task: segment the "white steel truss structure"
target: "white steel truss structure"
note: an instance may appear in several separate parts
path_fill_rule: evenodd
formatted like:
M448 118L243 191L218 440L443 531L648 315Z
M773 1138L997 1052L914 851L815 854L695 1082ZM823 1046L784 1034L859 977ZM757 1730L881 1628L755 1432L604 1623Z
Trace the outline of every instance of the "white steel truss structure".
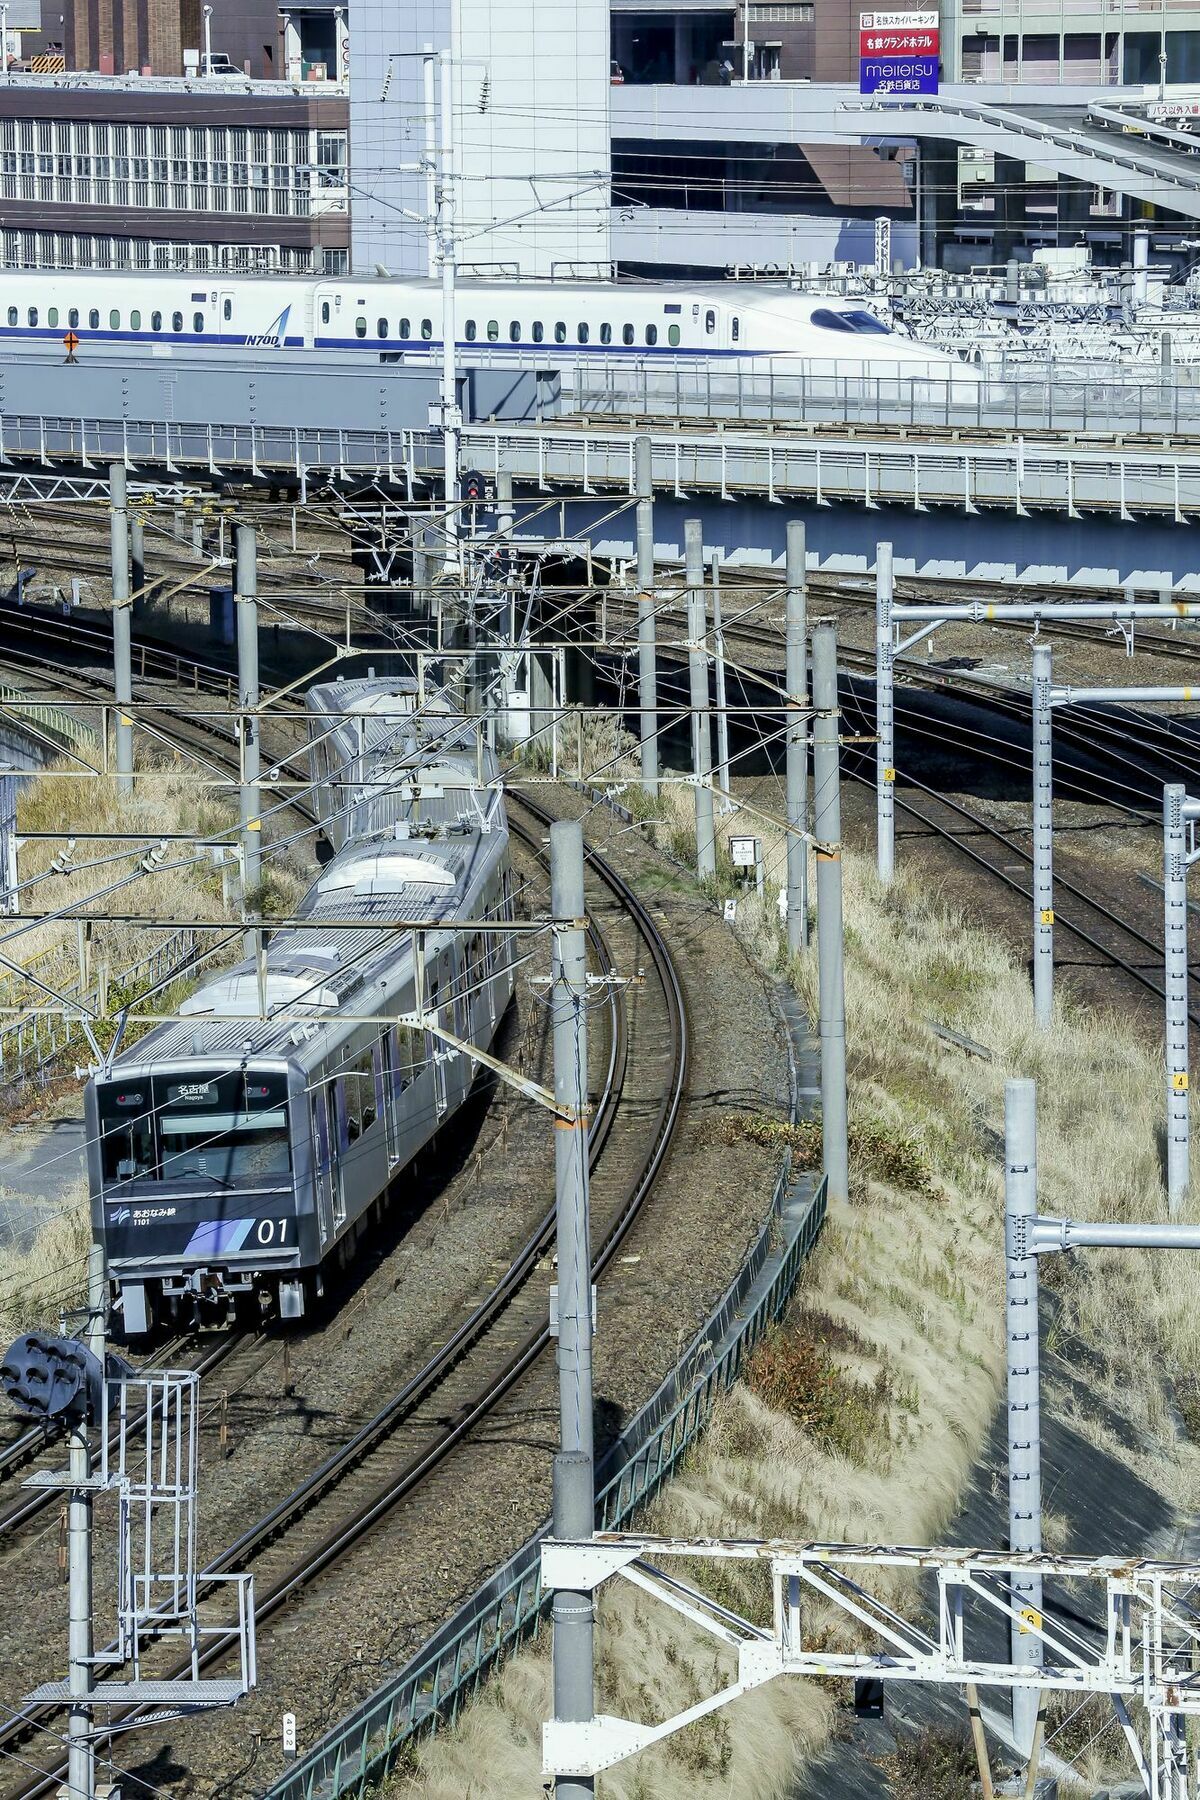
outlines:
M993 1553L985 1550L773 1541L692 1541L624 1534L601 1534L588 1541L543 1543L542 1587L592 1593L614 1575L651 1596L728 1647L737 1661L730 1683L676 1715L650 1724L602 1714L581 1722L552 1720L543 1726L543 1763L546 1774L591 1777L781 1675L867 1677L960 1686L1023 1687L1110 1696L1146 1793L1154 1800L1196 1800L1198 1768L1189 1765L1183 1722L1200 1712L1200 1565L1133 1558ZM689 1562L747 1560L768 1564L773 1592L773 1623L756 1625L707 1596L669 1566L683 1558ZM1041 1665L1015 1661L1007 1654L1014 1627L1041 1640ZM839 1650L828 1647L830 1609L843 1627L862 1647ZM1030 1609L1021 1595L1035 1576L1043 1582L1042 1610ZM871 1592L881 1571L887 1588L910 1596L902 1606ZM972 1646L989 1626L1000 1656ZM822 1616L806 1638L808 1608ZM1145 1715L1141 1733L1130 1710L1130 1701Z

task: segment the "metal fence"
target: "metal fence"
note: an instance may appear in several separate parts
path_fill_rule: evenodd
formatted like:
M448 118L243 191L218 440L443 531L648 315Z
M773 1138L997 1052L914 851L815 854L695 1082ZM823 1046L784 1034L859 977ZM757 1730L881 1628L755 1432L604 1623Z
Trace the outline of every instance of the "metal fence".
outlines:
M826 1186L785 1167L780 1173L768 1218L745 1264L672 1373L598 1463L597 1530L621 1529L674 1471L711 1416L718 1397L736 1381L753 1346L783 1312L820 1231L826 1211ZM384 1775L409 1745L455 1715L507 1655L536 1632L550 1601L540 1583L540 1546L548 1525L518 1550L426 1644L418 1654L266 1791L265 1800L336 1800L343 1795L360 1796Z
M863 375L836 369L789 372L682 363L674 366L591 364L563 370L562 412L616 418L626 424L635 419L770 421L799 424L922 426L991 431L1074 431L1200 437L1200 371L1190 369L1151 380L1111 368L1074 379L1048 369L995 373L963 364L945 379Z
M84 1041L78 1015L29 1012L0 1026L0 1083L37 1078L76 1041ZM183 926L130 965L114 971L105 979L135 992L153 987L163 980L184 975L197 965L204 954L195 928ZM62 997L92 1011L102 1009L99 986L82 993L78 979L57 988Z

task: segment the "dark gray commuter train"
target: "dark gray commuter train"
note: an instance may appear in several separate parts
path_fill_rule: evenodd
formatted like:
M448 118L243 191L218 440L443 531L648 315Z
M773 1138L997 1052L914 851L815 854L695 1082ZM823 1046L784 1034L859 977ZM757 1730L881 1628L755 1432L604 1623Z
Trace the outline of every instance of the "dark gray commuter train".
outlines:
M206 979L180 1008L180 1021L156 1027L87 1084L85 1100L93 1226L105 1243L117 1323L127 1337L142 1336L161 1322L217 1321L232 1314L301 1318L335 1262L345 1263L397 1178L466 1100L478 1065L429 1031L394 1022L418 1007L461 1040L488 1048L514 991L512 941L507 931L452 930L454 921L511 922L514 902L507 821L495 758L473 723L437 701L417 712L415 683L354 679L315 687L308 695L311 770L328 861L296 911L312 928L278 930L265 951L265 977L251 958ZM420 933L389 927L398 917L420 923Z

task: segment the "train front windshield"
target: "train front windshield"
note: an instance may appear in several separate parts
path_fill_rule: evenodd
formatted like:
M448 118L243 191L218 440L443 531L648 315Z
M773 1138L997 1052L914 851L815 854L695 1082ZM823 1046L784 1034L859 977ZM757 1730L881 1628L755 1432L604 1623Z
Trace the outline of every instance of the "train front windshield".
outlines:
M181 1074L160 1074L125 1083L113 1081L99 1085L97 1094L101 1137L103 1178L106 1186L132 1180L207 1182L220 1186L243 1185L290 1174L291 1163L287 1124L287 1091L285 1074L238 1071L190 1079Z

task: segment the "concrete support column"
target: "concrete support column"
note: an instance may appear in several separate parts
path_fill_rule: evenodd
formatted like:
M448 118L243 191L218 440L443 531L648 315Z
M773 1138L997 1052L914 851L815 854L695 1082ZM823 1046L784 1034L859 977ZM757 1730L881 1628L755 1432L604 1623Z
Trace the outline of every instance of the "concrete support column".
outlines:
M894 659L892 609L894 592L892 544L881 543L876 546L876 714L877 866L880 879L886 886L894 876Z
M131 617L128 524L126 497L126 472L123 464L111 464L109 471L110 499L110 533L114 662L114 694L116 705L115 755L118 794L129 798L133 792L133 724L130 710L132 697Z
M652 465L652 443L648 434L635 437L636 546L638 598L639 694L639 730L642 788L648 797L657 797L659 766L657 699L655 566L654 545Z
M1190 1159L1188 982L1187 844L1186 795L1183 785L1171 783L1164 788L1163 851L1165 1031L1167 1107L1167 1183L1169 1215L1173 1217L1180 1211L1189 1189Z
M831 623L817 626L812 633L812 665L814 720L813 803L817 885L818 962L823 1161L831 1204L848 1200L848 1141L841 846L839 715L837 689L836 628Z
M1036 1088L1031 1080L1009 1080L1005 1094L1006 1325L1010 1551L1014 1554L1042 1551L1042 1512L1040 1460L1039 1289L1037 1258L1032 1245L1032 1225L1037 1213ZM1011 1626L1012 1662L1035 1668L1042 1664L1042 1641L1027 1625L1040 1620L1043 1605L1041 1576L1013 1576L1011 1591L1029 1623ZM1038 1692L1033 1689L1013 1687L1013 1733L1018 1750L1028 1759L1032 1749L1038 1710Z
M554 1460L553 1533L559 1539L589 1538L594 1531L594 1482L590 1217L588 1154L587 1025L587 970L583 834L578 819L551 825L551 909L555 923L551 990L554 1075L558 1298L558 1357L561 1450ZM554 1718L563 1721L588 1721L594 1712L594 1610L590 1593L559 1589L552 1602ZM596 1791L592 1777L558 1776L555 1780L555 1800L587 1800Z
M698 519L685 520L685 577L688 589L688 620L691 727L697 851L697 876L702 881L716 876L714 808L711 780L710 687L707 646L702 524Z
M1052 709L1050 695L1052 680L1052 650L1048 644L1036 644L1033 650L1032 709L1033 785L1033 978L1035 1022L1043 1029L1048 1027L1052 1018L1054 978L1053 958L1054 922L1053 898Z
M790 956L805 948L808 938L808 854L807 825L808 799L808 688L806 664L806 543L803 522L788 521L786 555L786 678L787 700L786 793L788 830L787 843L787 936Z

